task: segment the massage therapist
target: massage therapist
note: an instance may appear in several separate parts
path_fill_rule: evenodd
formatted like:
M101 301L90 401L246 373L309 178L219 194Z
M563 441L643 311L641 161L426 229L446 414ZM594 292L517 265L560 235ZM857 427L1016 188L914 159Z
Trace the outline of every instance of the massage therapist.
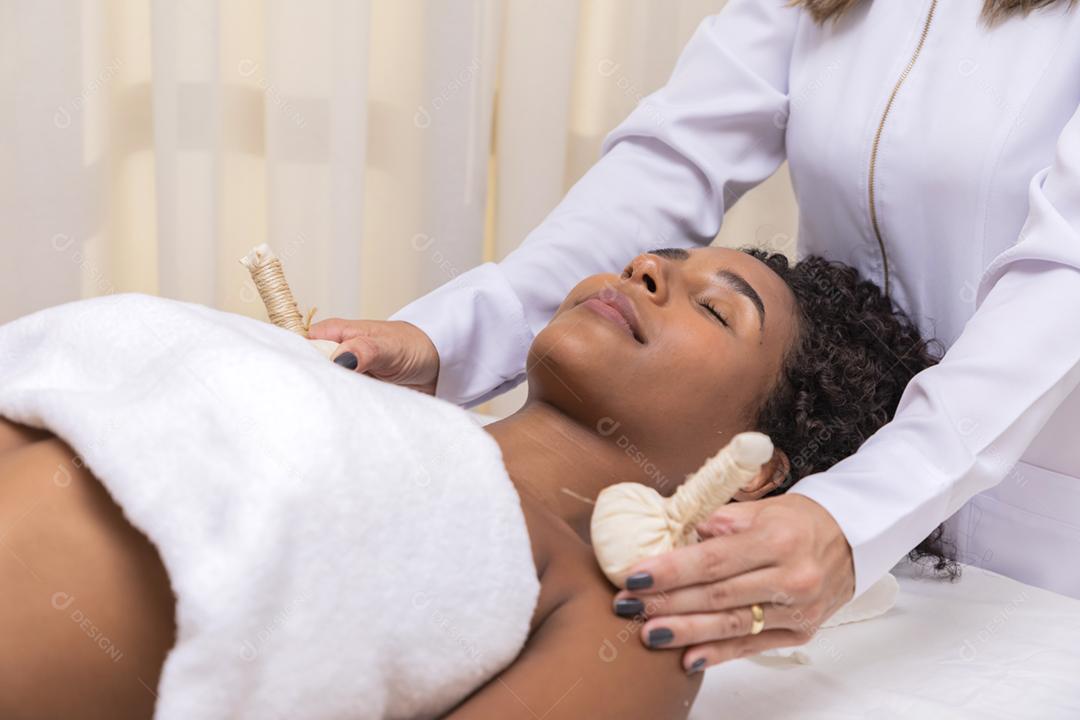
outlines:
M655 247L708 245L735 201L788 160L800 211L798 250L846 262L876 282L948 349L941 363L915 376L894 418L851 456L824 473L807 476L786 494L731 505L716 513L714 538L642 563L614 606L623 615L648 607L651 618L642 630L669 628L673 646L697 647L711 663L809 639L818 623L871 585L945 519L959 560L1080 598L1080 573L1069 559L1080 554L1080 217L1080 9L1068 0L732 0L721 13L705 20L686 47L668 84L645 100L604 142L602 158L517 250L500 262L481 265L401 310L388 322L330 320L317 325L312 335L344 343L339 363L467 405L477 404L523 381L527 349L572 285L591 273L618 272L630 258Z

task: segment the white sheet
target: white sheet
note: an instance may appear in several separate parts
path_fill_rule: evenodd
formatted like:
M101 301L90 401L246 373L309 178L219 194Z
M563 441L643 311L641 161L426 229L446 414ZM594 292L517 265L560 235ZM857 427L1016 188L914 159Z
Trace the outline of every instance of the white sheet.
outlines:
M878 718L1044 720L1080 718L1080 601L1030 586L979 568L965 566L961 581L952 583L916 577L905 564L895 570L902 588L894 609L871 621L823 630L813 642L812 664L804 665L783 658L756 658L734 661L708 670L690 720L725 718L754 720ZM1063 572L1075 560L1061 557Z

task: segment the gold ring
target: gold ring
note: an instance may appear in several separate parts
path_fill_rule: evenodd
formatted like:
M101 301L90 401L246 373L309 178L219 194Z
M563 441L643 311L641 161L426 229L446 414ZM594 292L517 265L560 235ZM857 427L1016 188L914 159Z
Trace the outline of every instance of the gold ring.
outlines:
M753 620L749 633L751 635L759 634L764 629L764 611L760 604L753 604L750 608L752 614Z

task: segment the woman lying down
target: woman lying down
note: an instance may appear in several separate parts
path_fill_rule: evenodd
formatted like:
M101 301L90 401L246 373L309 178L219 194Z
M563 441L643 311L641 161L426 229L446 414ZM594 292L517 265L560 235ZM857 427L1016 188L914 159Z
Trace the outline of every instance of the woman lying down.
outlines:
M530 347L528 400L520 412L481 429L464 410L430 396L341 370L297 336L269 324L195 305L135 295L112 296L48 309L0 327L0 578L0 716L7 718L427 718L684 718L699 686L691 654L647 650L637 640L640 624L612 615L612 588L599 571L588 543L589 500L609 484L636 479L668 494L739 431L758 430L771 436L778 451L739 500L775 493L849 454L890 417L908 380L934 360L909 321L850 269L810 257L792 269L781 255L707 248L657 251L637 257L620 275L594 275L577 285ZM799 642L801 632L778 621L767 629L777 646Z

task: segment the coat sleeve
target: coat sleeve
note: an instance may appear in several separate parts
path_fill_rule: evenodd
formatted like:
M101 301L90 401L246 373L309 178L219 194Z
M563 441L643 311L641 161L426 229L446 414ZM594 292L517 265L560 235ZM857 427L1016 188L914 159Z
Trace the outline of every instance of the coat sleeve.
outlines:
M642 101L632 114L605 139L602 158L574 187L544 221L503 262L482 264L400 310L391 319L411 322L429 334L441 357L437 396L461 404L474 405L523 381L528 347L572 287L589 274L620 271L636 254L659 247L690 247L710 243L719 230L725 211L745 192L771 175L784 160L789 68L793 38L802 11L788 7L786 0L731 0L720 14L705 19L685 48L667 85Z
M992 261L982 276L976 295L976 311L940 363L916 375L905 390L893 420L866 441L857 453L824 472L803 478L791 491L810 497L827 509L839 523L853 549L857 595L863 591L971 497L1003 480L1057 408L1080 385L1080 336L1075 319L1080 316L1080 109L1059 136L1053 165L1038 172L1029 184L1029 214L1016 243Z

